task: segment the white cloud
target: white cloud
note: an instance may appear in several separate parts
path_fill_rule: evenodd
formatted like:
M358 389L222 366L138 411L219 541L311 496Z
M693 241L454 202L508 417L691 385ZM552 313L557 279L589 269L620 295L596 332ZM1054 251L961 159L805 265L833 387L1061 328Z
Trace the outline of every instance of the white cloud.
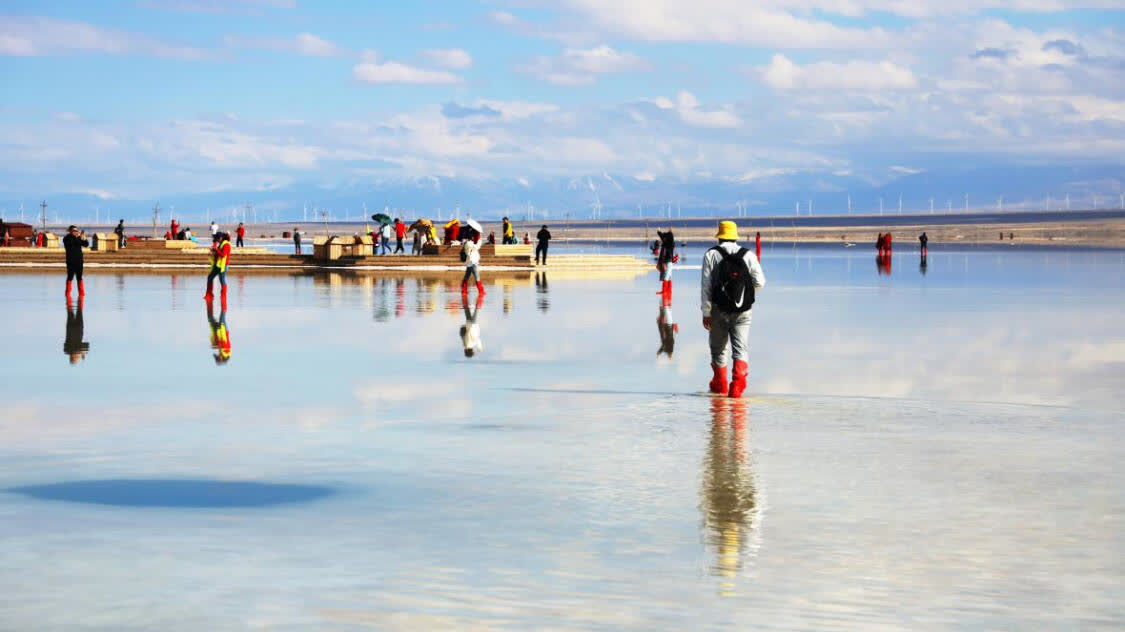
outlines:
M228 46L245 48L252 48L291 53L309 57L335 57L347 54L346 50L329 41L308 33L301 33L292 38L250 38L231 36L225 37L225 42Z
M738 127L741 123L740 118L728 108L724 108L704 110L700 109L698 100L691 92L681 91L676 96L676 101L663 97L658 97L652 102L662 109L676 111L680 119L685 123L696 127L719 128L731 128Z
M425 84L442 85L458 84L463 81L461 77L450 72L425 69L393 61L381 61L377 54L367 50L364 54L364 60L353 67L353 77L357 80L369 83Z
M471 67L473 63L472 57L465 51L459 48L451 48L447 49L432 49L423 51L423 56L427 58L431 63L442 67L456 70L465 69Z
M840 63L827 61L813 63L803 66L796 64L782 54L775 54L767 66L755 69L752 73L773 89L782 91L799 90L833 90L871 92L890 90L907 90L916 88L919 82L910 70L887 60L875 62L855 60Z
M85 23L37 16L25 17L0 16L0 55L11 56L54 56L84 53L143 56L193 60L209 59L217 56L213 52L198 48L167 43L141 34L105 28Z
M566 48L559 57L538 56L516 69L545 81L559 85L573 86L588 85L594 83L599 75L647 70L648 65L641 57L629 52L618 51L607 45L603 45L588 49Z

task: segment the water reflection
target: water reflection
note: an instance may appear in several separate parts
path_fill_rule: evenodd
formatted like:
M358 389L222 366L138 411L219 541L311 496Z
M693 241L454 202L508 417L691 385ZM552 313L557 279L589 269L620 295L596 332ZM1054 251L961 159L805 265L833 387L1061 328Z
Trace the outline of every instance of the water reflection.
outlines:
M669 359L673 355L675 343L675 337L679 330L678 324L675 323L674 318L671 312L672 302L671 294L668 293L661 296L657 322L660 339L660 347L656 355L665 354Z
M758 525L754 524L756 504L755 490L746 447L746 428L749 406L745 400L717 397L711 401L712 421L708 446L703 465L702 498L701 505L706 544L716 552L716 560L711 572L720 578L720 596L732 596L735 587L734 580L742 566L742 557L752 530Z
M483 351L483 343L480 337L480 328L477 322L477 317L484 301L484 295L478 293L475 302L471 310L468 295L461 294L461 302L466 322L461 326L459 331L465 357L472 358L477 353Z
M226 481L202 479L110 479L75 481L13 488L6 491L22 494L35 499L134 507L223 508L242 507L262 507L280 504L308 502L332 495L334 490L326 486L243 481Z
M88 354L90 346L88 342L84 342L84 321L83 317L84 299L80 296L75 308L68 297L66 307L67 316L66 321L65 338L62 350L69 356L69 363L73 365L78 363L85 359Z
M542 312L546 313L550 306L548 282L546 271L536 272L535 278L536 294L536 301L538 309Z
M925 253L920 256L919 269L920 273L924 276L927 272L928 265L927 261L927 257Z
M877 271L879 275L884 275L882 274L890 275L892 268L892 256L888 250L885 254L879 254L876 258Z
M214 301L206 301L207 317L209 322L211 347L215 352L213 356L216 365L223 365L230 361L232 351L230 337L226 322L227 303L225 297L221 302L221 308L218 320L214 318Z

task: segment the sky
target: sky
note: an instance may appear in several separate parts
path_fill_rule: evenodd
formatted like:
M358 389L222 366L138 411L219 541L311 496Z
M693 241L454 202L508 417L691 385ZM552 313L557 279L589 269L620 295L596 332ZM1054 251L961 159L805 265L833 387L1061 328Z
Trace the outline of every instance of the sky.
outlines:
M270 190L307 182L332 187L364 182L438 178L532 183L604 173L637 184L665 179L762 187L798 173L810 180L849 177L873 184L938 168L1121 162L1125 151L1125 13L1119 0L940 0L830 0L816 5L805 0L619 0L510 0L414 3L325 0L132 0L27 2L9 0L0 7L0 146L0 193L83 193L105 198L149 198L171 193Z

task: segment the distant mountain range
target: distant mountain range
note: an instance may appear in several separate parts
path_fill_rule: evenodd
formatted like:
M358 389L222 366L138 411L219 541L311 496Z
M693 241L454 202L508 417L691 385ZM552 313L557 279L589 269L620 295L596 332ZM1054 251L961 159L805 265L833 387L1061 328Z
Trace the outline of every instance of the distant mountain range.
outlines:
M900 195L904 212L929 211L931 196L936 210L964 209L966 193L970 209L995 209L1001 196L1004 208L1042 209L1049 203L1052 209L1063 208L1068 193L1072 207L1119 207L1125 187L1125 166L1116 163L1055 166L1009 166L967 169L905 170L890 182L877 183L846 173L772 171L742 179L702 178L687 180L667 177L643 178L609 173L532 181L521 179L469 179L433 177L352 181L329 186L306 183L276 189L169 194L157 200L116 199L78 193L40 193L0 194L0 213L4 219L18 221L22 203L25 220L38 221L41 199L48 202L48 222L91 223L96 217L104 223L124 217L130 224L151 224L153 204L160 202L162 222L173 214L184 222L204 222L211 216L225 223L237 219L292 221L355 220L388 208L391 214L407 217L448 217L459 208L461 215L493 220L505 214L520 218L590 218L600 203L601 218L654 217L670 213L681 216L733 216L740 205L745 215L808 215L810 202L813 214L846 214L849 200L854 213L878 213L881 198L885 213L898 212Z

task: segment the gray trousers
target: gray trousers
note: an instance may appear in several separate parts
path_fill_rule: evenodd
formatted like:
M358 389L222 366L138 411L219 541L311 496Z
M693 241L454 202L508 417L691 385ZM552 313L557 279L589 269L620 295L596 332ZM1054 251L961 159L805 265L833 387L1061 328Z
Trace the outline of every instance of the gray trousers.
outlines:
M720 367L727 365L728 361L727 349L728 343L733 353L733 359L748 362L749 346L749 334L752 310L748 310L741 313L729 313L713 310L711 314L711 328L709 332L709 341L712 365Z

